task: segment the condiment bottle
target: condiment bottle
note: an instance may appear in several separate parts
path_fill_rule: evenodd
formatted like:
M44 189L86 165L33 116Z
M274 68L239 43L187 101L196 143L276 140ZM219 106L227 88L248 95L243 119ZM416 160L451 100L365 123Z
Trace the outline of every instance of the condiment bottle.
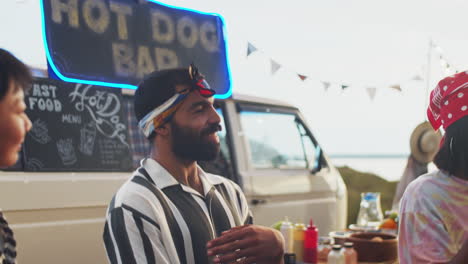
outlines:
M357 252L354 250L352 242L345 242L344 245L344 247L342 251L345 259L345 264L356 264L358 263L358 259Z
M285 245L284 252L287 253L293 253L293 234L294 228L291 222L290 223L287 217L286 217L282 224L280 228L280 232L281 232L283 236L285 241Z
M304 245L304 253L303 257L304 263L310 263L314 264L318 263L317 253L318 243L318 231L317 227L313 224L313 220L311 219L309 224L305 232Z
M341 251L341 245L335 245L332 247L332 251L329 253L327 263L330 264L345 264L345 261L343 253Z
M296 258L295 254L291 253L287 253L285 254L284 255L284 264L296 264L297 262L296 263Z
M295 253L297 262L302 263L303 261L304 244L306 227L305 226L305 225L301 223L297 223L294 228L294 233L293 252Z
M331 243L331 239L328 237L319 237L318 250L318 261L321 262L327 262L328 255L332 249Z

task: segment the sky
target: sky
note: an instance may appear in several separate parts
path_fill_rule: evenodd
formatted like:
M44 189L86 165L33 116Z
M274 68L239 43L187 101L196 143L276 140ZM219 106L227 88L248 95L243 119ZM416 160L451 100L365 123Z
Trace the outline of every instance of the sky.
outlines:
M248 94L282 100L299 107L312 131L326 152L332 155L342 154L359 155L375 154L405 155L409 153L409 138L413 129L420 123L426 120L425 111L427 102L428 88L432 89L442 77L456 70L463 71L468 69L468 15L468 0L395 0L391 1L369 0L311 0L265 1L163 0L168 4L221 14L226 22L233 87L234 93ZM29 65L41 68L46 67L40 24L39 0L1 0L0 5L0 47L8 49ZM271 74L270 58L282 66L275 74ZM259 50L246 57L247 43L252 43ZM374 100L369 99L366 87L376 87L377 91ZM448 72L440 63L440 54L452 67ZM395 84L401 85L401 92L388 87ZM322 81L333 83L326 92ZM431 39L440 49L428 48ZM304 82L299 79L297 73L309 76ZM419 81L411 80L416 74L424 79ZM342 83L350 86L344 90L340 89Z

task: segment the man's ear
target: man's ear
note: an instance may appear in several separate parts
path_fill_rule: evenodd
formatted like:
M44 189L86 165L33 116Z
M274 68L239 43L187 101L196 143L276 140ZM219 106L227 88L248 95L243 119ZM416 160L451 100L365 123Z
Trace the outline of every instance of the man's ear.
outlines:
M169 129L170 131L169 125L170 124L166 123L165 124L155 129L156 134L163 136L165 136L169 135Z

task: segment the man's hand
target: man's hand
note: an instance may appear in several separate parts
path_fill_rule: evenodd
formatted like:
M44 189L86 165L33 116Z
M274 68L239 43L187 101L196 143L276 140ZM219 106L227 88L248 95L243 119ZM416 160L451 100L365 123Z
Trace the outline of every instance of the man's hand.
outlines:
M216 263L230 263L232 262L246 264L255 263L260 264L264 263L273 264L283 264L284 244L284 240L280 232L276 230L262 226L248 225L235 227L227 231L223 232L221 236L207 243L208 256L215 256L213 260Z

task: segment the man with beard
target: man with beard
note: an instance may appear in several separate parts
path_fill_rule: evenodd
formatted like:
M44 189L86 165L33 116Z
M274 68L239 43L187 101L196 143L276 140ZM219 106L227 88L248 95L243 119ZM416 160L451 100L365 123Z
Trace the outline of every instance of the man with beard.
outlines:
M139 85L134 97L135 113L141 129L151 143L151 157L142 160L141 165L127 182L121 187L113 198L108 209L106 223L103 236L110 263L194 263L198 264L215 263L282 263L284 242L279 232L269 228L251 225L252 218L244 195L238 185L223 177L204 172L197 164L197 161L212 160L217 156L220 148L217 132L221 130L220 118L213 105L215 93L192 64L189 69L173 69L154 72Z

